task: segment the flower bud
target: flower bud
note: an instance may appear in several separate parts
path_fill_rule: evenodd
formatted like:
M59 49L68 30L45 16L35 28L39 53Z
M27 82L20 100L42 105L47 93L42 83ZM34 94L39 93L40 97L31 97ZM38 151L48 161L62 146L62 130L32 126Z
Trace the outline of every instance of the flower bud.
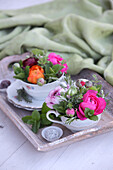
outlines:
M15 63L14 62L13 67L20 67L20 64L19 63Z
M83 80L79 79L76 81L76 86L81 87L82 87L86 84Z
M77 90L76 87L72 86L73 87L70 87L67 93L67 95L72 96L76 94L77 94Z
M40 86L44 85L46 82L43 78L39 78L37 81L37 84Z
M39 56L39 58L43 58L43 56Z
M66 96L69 100L71 96L70 95L66 95Z
M85 86L87 88L93 87L91 86L93 85L91 81L86 81Z
M66 115L70 117L73 117L75 114L75 110L73 108L71 109L68 108L66 111Z

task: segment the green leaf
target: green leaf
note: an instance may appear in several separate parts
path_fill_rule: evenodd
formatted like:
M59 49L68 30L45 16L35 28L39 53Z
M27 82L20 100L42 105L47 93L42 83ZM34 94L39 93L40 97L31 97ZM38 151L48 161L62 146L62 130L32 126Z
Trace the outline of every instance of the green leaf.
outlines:
M17 100L21 101L24 100L29 103L32 103L32 97L26 93L25 89L23 87L22 89L18 89L17 92L18 96L17 94Z
M41 114L41 124L47 126L52 124L52 122L51 122L46 118L46 114ZM54 119L54 116L52 115L49 116L51 117L49 118Z
M29 74L30 67L28 66L26 66L25 69L25 74L26 80L28 78Z
M18 75L14 76L14 78L23 80L24 78L25 80L25 73L19 73Z
M94 114L94 110L90 110L90 112L88 112L88 116L92 116Z
M95 80L98 80L96 75L94 74L92 75Z
M92 90L97 91L99 90L94 86L93 86L88 89Z
M20 67L23 67L23 61L21 60L19 61Z
M44 101L41 112L42 114L46 114L47 112L51 110L47 105Z
M19 73L24 73L23 69L20 67L13 67L14 72L17 76Z
M97 121L98 120L98 116L96 115L92 115L94 116L90 116L89 119L92 120Z
M65 114L65 111L67 108L68 103L66 101L62 101L58 104L53 105L53 108L57 111L62 114Z
M34 49L33 51L32 49L32 53L35 55L39 56L43 56L44 54L42 50L38 49Z
M100 92L102 87L101 83L100 85L97 85L96 87L98 91L99 94Z
M65 111L63 107L61 105L55 104L54 106L53 104L53 108L58 112L61 113L65 113Z
M71 109L72 109L73 105L72 103L68 103L67 107Z
M27 124L33 125L34 124L34 120L32 119L31 119L27 121Z
M40 121L36 122L38 121L34 121L34 124L32 126L32 131L36 134L37 133L40 126Z
M65 60L63 60L59 62L63 65L64 63L65 65Z
M91 116L93 116L94 112L95 111L88 108L85 108L84 113L85 113L85 117L88 118Z
M24 116L26 117L22 117L22 121L25 123L27 123L29 119L30 121L32 118L32 116Z
M51 73L50 68L52 67L52 63L47 63L49 64L45 64L45 72L46 74L50 74Z
M51 67L49 68L51 73L55 74L55 72Z
M36 120L37 121L41 120L40 119L40 113L36 110L35 109L32 113L32 119Z
M63 67L64 69L64 66L57 64L52 66L52 70L56 73L58 73Z

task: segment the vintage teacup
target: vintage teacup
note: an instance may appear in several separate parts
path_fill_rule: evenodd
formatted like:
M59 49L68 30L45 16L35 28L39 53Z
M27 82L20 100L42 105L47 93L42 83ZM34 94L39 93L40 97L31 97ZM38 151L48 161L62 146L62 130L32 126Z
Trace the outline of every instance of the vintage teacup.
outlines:
M29 95L38 100L45 100L45 99L48 95L50 91L54 89L58 86L60 85L60 83L64 81L64 73L59 79L53 82L45 84L42 86L36 85L38 84L33 84L27 83L21 80L16 80L20 82L21 82L22 86L26 91Z
M101 117L101 114L97 115L98 116L98 120L97 121L89 120L91 119L82 120L78 119L73 121L69 124L66 123L66 121L68 118L64 116L59 117L61 118L61 121L51 119L49 116L52 112L53 115L54 113L57 118L60 114L57 112L53 110L51 110L47 112L46 116L49 121L56 123L61 124L68 128L69 129L73 132L87 129L95 126L99 121Z

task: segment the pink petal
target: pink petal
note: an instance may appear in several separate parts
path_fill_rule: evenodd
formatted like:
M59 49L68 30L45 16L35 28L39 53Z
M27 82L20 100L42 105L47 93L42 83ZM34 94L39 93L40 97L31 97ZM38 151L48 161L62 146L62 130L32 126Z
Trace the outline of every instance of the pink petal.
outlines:
M97 108L95 113L93 114L96 115L101 114L105 108L106 106L106 102L103 98L99 97L98 100L99 98L99 103L98 108Z
M93 90L88 90L83 96L83 101L85 102L89 100L87 99L91 96L94 96L95 97L98 92Z
M80 106L84 111L86 107L87 108L88 108L92 110L95 110L96 106L96 105L93 104L88 102L89 103L83 102L79 104L81 105Z
M77 117L81 120L85 120L88 119L84 116L78 111L77 112Z

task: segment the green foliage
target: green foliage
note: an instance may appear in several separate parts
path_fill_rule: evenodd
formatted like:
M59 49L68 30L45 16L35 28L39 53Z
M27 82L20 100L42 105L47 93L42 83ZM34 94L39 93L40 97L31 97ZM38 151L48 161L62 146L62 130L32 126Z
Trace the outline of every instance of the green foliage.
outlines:
M16 75L15 74L14 78L19 79L25 81L27 81L27 79L29 75L29 71L30 67L28 66L26 66L25 69L24 69L20 67L14 67L13 70L14 68L14 72Z
M32 119L36 120L37 121L41 120L40 119L40 113L36 110L35 109L32 113Z
M30 120L32 120L32 116L26 116L22 118L23 122L26 123Z
M97 115L94 115L94 110L88 109L90 108L85 108L84 113L85 113L85 117L90 119L91 120L97 121L98 119Z
M89 119L95 121L99 120L98 119L97 115L92 115L94 116L90 116Z
M24 72L25 70L25 76L26 82L29 75L30 66L26 66Z
M61 77L62 73L60 73L60 70L63 70L61 69L65 67L63 66L58 64L54 65L50 62L51 63L49 63L44 66L45 70L45 76L48 83L49 83L58 79L58 74L59 72Z
M66 114L65 113L67 106L67 102L66 101L62 101L58 104L53 105L53 108L58 112L62 114Z
M51 122L46 118L46 114L41 114L41 124L44 126L48 126L52 124L52 122ZM54 119L54 116L52 115L49 116L51 117L49 118Z
M76 117L71 117L73 118L68 118L65 123L67 124L71 124L75 119L76 121Z
M37 133L39 128L40 128L40 113L36 110L33 111L31 116L26 116L22 118L23 122L28 124L31 125L32 125L32 126L31 130L35 133Z
M41 112L41 125L42 125L44 126L42 127L47 126L52 124L53 123L49 121L46 117L46 113L51 110L46 104L44 101ZM49 116L51 117L49 118L54 119L54 116L52 115Z
M50 110L51 110L51 109L47 107L46 103L44 103L42 109L41 113L36 110L33 111L31 115L26 116L22 118L23 122L27 124L31 125L31 130L35 133L37 133L39 129L40 128L51 125L53 123L49 121L46 117L46 113ZM54 119L54 116L52 115L50 115L51 119Z
M97 91L99 90L94 86L93 86L88 89L92 90Z
M46 74L49 74L50 73L50 69L52 65L53 64L49 63L45 65L45 70Z
M21 73L24 73L23 69L20 67L14 67L13 70L14 68L14 73L17 75Z
M20 67L23 67L23 61L21 60L19 61Z
M96 86L98 93L100 93L102 88L102 85L100 84L98 85L96 85Z
M52 68L53 71L56 75L62 68L63 70L64 66L57 64L55 65L53 65Z
M39 56L43 56L44 54L45 53L41 50L39 49L36 49L32 50L32 53L35 55Z
M40 125L40 120L39 122L35 121L34 122L32 125L32 129L31 130L36 134L38 132Z
M16 98L17 98L18 101L20 101L24 100L28 103L32 103L32 99L31 96L29 96L26 92L24 88L20 89L17 90L17 94L18 94Z
M46 114L47 112L51 110L46 104L45 101L42 106L41 114L42 112L42 114Z
M24 81L25 79L25 73L20 73L15 76L14 77L14 78L19 79Z

